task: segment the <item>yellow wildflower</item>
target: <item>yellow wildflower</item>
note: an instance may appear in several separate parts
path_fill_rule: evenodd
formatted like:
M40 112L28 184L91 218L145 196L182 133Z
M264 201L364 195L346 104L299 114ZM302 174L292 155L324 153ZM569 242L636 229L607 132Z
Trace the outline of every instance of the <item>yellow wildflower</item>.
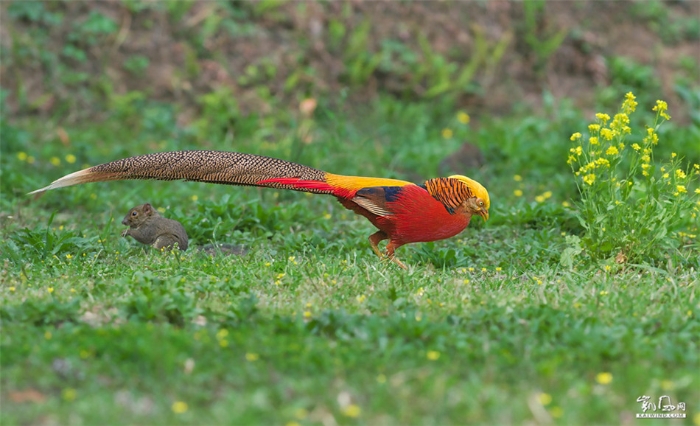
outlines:
M428 360L434 361L440 358L440 352L432 350L427 352L427 356Z
M29 155L24 152L20 152L18 153L17 154L17 158L21 161L26 161Z
M572 134L570 138L571 141L576 141L580 139L581 139L582 135L580 132L576 132Z
M601 127L599 124L591 124L588 126L589 132L594 133L599 131Z
M75 389L71 388L65 388L67 389L63 389L62 394L64 400L69 402L75 400L77 393Z
M677 195L686 193L687 191L686 187L682 185L677 185L676 188L677 191L676 194Z
M59 166L61 164L61 160L57 157L55 156L50 159L51 164L53 164L55 166Z
M551 198L552 194L552 192L551 191L547 191L542 194L542 196L546 199Z
M355 418L359 417L361 413L361 408L357 405L353 404L349 404L348 406L343 409L343 414L348 417Z
M595 182L596 176L597 175L590 173L592 174L588 174L583 177L583 180L586 184L591 185Z
M632 92L628 92L625 96L625 100L622 105L622 110L627 114L628 114L635 111L636 107L639 104L635 101L635 97Z
M65 157L66 162L70 164L71 164L75 163L77 159L75 155L71 154L67 154Z
M607 372L601 372L596 375L596 380L599 384L606 385L611 383L613 379L613 377L611 373Z
M522 176L521 176L517 174L515 175L514 175L513 179L518 182L522 181Z
M674 151L673 153L672 151L671 158L675 158L677 155Z
M598 142L598 137L590 137L589 139L589 143L592 145L596 145L600 142Z
M654 106L652 110L657 112L661 117L667 120L669 120L672 118L665 112L668 110L668 106L666 102L661 100L657 100L656 102L656 106Z
M453 137L453 132L452 130L448 128L444 128L441 133L443 138L445 139L449 139Z
M618 149L615 147L614 146L610 146L606 151L606 155L618 155L619 153Z
M604 123L605 123L610 120L610 116L608 114L602 113L597 113L596 116L597 119Z
M246 353L246 355L245 356L247 361L252 362L256 361L259 359L259 355L256 353Z
M676 169L678 170L675 170L675 176L679 179L685 179L686 177L686 175L684 171L680 169Z
M605 139L609 141L613 139L614 135L613 131L611 129L605 128L601 130L600 135Z
M513 191L513 194L517 197L521 197L523 195L523 191L519 189L517 189Z
M653 128L649 127L647 129L647 133L648 135L642 140L646 143L650 143L653 145L657 145L658 143L658 136Z
M601 157L596 160L595 163L597 166L610 167L610 163L609 160L606 159Z
M538 396L539 402L544 406L549 405L552 401L552 396L546 393L540 393Z
M632 148L636 151L638 151L642 148L636 143L635 142L632 146Z
M457 114L457 118L460 123L464 124L468 124L470 121L470 116L465 112L460 112Z
M614 116L613 120L610 125L611 129L619 134L630 133L631 129L626 125L629 124L629 117L623 113L619 113Z
M535 201L539 203L541 203L545 201L545 198L541 195L539 195L535 197Z
M177 401L173 403L171 408L174 413L179 414L185 413L188 409L188 407L187 403L181 401Z
M661 382L661 386L662 390L666 391L673 390L674 386L674 385L673 381L669 380L664 380Z

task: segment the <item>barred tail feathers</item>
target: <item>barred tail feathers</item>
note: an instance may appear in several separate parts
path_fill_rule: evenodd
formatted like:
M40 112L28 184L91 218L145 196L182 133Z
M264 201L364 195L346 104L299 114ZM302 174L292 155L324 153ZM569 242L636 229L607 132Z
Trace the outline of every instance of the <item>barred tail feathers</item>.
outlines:
M325 183L326 173L317 169L278 159L250 154L232 152L199 150L201 151L180 151L164 152L132 157L95 166L67 175L55 181L48 186L32 192L29 194L39 193L53 189L85 183L115 180L148 179L165 180L182 180L222 184L272 187L317 193L334 194L334 188Z

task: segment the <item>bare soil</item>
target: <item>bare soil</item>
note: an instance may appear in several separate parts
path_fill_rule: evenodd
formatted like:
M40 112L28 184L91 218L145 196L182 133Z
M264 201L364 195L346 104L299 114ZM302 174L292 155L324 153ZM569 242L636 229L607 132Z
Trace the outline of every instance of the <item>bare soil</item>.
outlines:
M415 69L396 67L378 67L361 83L348 80L348 68L356 59L348 55L354 33L369 22L370 31L363 47L368 56L382 51L386 39L401 44L424 60L419 41L424 36L432 50L460 68L470 61L481 41L492 53L500 40L509 40L503 56L492 64L480 66L471 81L471 90L458 94L458 106L489 114L506 114L517 101L539 108L544 90L558 98L571 98L581 109L592 109L597 88L613 84L609 61L622 56L652 68L661 98L678 100L673 88L677 75L689 72L680 64L683 57L700 58L700 45L697 37L682 34L670 42L659 34L700 13L699 1L646 2L642 1L549 1L528 25L524 3L507 1L469 2L444 1L382 2L288 2L265 9L266 2L228 3L197 1L180 17L154 2L135 12L120 1L44 3L46 9L64 16L60 25L50 25L8 15L9 2L1 5L2 63L0 69L2 86L8 93L9 115L52 114L63 101L70 100L72 107L91 108L95 99L79 101L80 89L99 93L107 80L110 93L145 92L151 99L179 103L185 121L197 114L197 97L222 87L229 88L243 111L269 112L271 99L284 101L295 106L306 97L335 97L346 87L351 100L364 102L382 91L417 100L426 94L428 80L415 80ZM86 60L80 61L56 54L58 63L48 66L40 61L18 60L17 46L31 45L37 31L49 32L48 43L39 47L55 54L71 44L86 51ZM70 35L96 11L115 21L119 29L91 44ZM78 85L59 80L57 65L88 74L89 78ZM123 64L136 55L148 58L148 65L142 73L127 69ZM554 38L561 31L567 35L551 54L534 45ZM665 13L662 17L647 12L651 6ZM24 91L25 103L20 102L19 91ZM342 28L340 37L332 32ZM261 94L261 86L270 93Z

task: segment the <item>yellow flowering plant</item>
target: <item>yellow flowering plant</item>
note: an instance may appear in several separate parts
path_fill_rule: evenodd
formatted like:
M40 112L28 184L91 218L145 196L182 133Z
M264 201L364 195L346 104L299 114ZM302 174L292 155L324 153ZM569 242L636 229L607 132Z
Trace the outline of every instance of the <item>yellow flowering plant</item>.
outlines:
M677 248L682 237L698 223L699 191L691 191L690 187L700 174L700 165L682 167L682 158L676 154L661 162L655 161L654 150L660 142L658 128L670 118L666 102L658 100L652 110L656 113L652 126L647 126L641 135L634 134L630 119L638 104L633 93L627 93L619 112L612 117L604 113L596 113L596 122L589 125L587 136L577 131L570 138L574 145L570 150L567 160L572 169L581 198L578 204L578 217L586 231L581 240L589 255L595 258L615 257L619 261L643 261L661 257L665 250ZM626 139L636 137L641 143L628 144Z

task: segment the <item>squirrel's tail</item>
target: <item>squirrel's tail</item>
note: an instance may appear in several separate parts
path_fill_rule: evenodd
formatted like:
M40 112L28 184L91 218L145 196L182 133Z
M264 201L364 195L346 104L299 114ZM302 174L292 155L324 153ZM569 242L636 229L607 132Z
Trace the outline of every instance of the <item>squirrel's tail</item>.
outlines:
M145 179L194 181L221 184L258 186L290 189L308 192L339 195L337 187L329 185L326 180L327 173L316 169L279 159L243 153L201 150L197 151L177 151L156 153L132 157L95 166L66 175L47 186L29 194L40 193L48 190L85 183L115 180Z

